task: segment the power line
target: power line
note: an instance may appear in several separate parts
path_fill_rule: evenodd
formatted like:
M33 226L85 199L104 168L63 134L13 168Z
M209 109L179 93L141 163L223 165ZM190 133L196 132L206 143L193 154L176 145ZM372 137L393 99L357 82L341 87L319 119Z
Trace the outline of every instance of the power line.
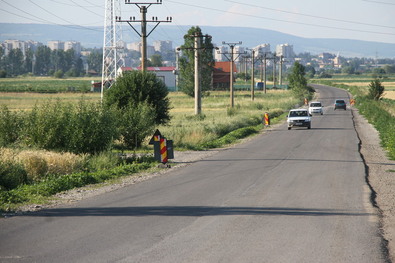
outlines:
M101 30L95 29L73 24L74 23L67 22L71 24L69 25L65 25L54 22L44 19L32 14L25 11L9 3L4 0L0 0L1 1L14 8L28 15L29 17L24 16L14 13L10 11L6 10L0 8L0 10L1 10L10 14L12 14L16 16L28 19L32 21L41 22L41 23L44 22L51 24L58 25L64 27L75 29L83 29L88 30L101 32ZM33 19L30 17L33 17L37 19ZM36 4L32 2L35 6Z
M95 12L94 12L88 8L87 8L84 6L80 5L74 1L73 0L69 0L77 6L97 16L101 17L103 16L99 14Z
M395 3L384 2L380 1L366 0L361 0L367 2L376 3L390 5L395 5Z
M394 26L390 26L374 24L367 23L354 21L340 19L325 17L315 15L299 13L284 10L271 8L260 6L259 5L247 4L240 2L239 2L232 0L224 0L224 1L243 5L262 9L291 14L301 16L323 19L332 21L349 23L353 24L364 25L379 27L388 28L395 28ZM367 1L370 2L375 2L373 1Z
M243 13L224 10L213 8L202 6L191 4L187 4L182 2L171 0L167 0L168 2L177 3L177 4L189 6L206 10L216 11L217 12L233 14L243 16L256 18L269 20L287 23L292 24L298 24L308 26L323 28L333 29L345 31L360 32L365 33L369 33L385 35L395 35L395 33L390 33L373 31L354 29L339 27L330 26L300 22L291 21L280 19L272 18L261 16Z

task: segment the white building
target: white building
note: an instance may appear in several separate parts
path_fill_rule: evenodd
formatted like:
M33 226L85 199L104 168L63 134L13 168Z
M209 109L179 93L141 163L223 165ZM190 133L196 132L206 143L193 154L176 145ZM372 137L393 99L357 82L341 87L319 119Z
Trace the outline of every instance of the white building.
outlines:
M172 41L165 41L157 40L159 41L154 41L153 44L154 50L161 53L173 50L172 43Z
M168 88L174 90L176 86L176 82L175 67L147 67L147 71L150 71L155 73L157 77L163 81ZM118 69L117 75L120 76L124 73L123 72L134 70L141 70L141 68L133 67L122 67Z
M30 40L26 41L14 40L5 40L1 45L3 48L6 56L7 55L8 55L11 50L14 49L20 49L25 57L26 54L26 51L30 49L33 51L34 51L38 48L36 47L42 46L42 43Z
M293 49L293 45L285 44L279 44L281 45L277 45L276 50L276 55L279 56L283 56L285 58L293 58L295 55Z
M64 42L62 41L49 41L48 40L47 45L51 50L64 50Z
M228 46L221 46L217 47L218 49L219 50L214 50L215 53L214 54L215 61L220 62L224 61L228 61L228 59L225 55L224 53L228 53L229 51Z
M81 46L80 42L72 41L66 41L64 44L64 51L66 51L72 49L75 51L75 54L80 54L81 52Z
M259 56L264 56L264 55L269 53L271 52L270 48L270 44L261 44L259 45L255 47L254 46L254 50L256 50L256 55Z
M140 52L141 48L141 42L132 42L134 43L130 43L126 45L126 47L128 50L132 50Z

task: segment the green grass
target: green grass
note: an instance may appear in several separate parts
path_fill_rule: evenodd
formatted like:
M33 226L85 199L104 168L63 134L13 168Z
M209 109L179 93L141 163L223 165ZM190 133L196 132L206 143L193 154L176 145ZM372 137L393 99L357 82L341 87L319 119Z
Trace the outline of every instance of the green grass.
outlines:
M225 91L221 92L211 92L210 96L202 99L202 113L199 117L194 114L194 99L182 93L171 93L170 97L172 109L171 112L172 119L169 125L158 128L165 137L174 141L174 145L179 149L201 149L211 141L216 140L225 135L235 130L260 124L264 113L269 112L270 117L278 117L284 112L298 104L298 101L292 97L290 91L269 91L265 94L262 92L256 92L254 101L251 101L250 91L241 91L235 92L234 102L235 104L234 108L230 109L230 93Z
M90 90L91 86L91 80L98 81L99 79L98 77L94 78L76 78L58 79L51 77L20 77L16 78L6 78L0 79L0 92L44 92L48 93L69 92L74 91L81 92L85 92Z

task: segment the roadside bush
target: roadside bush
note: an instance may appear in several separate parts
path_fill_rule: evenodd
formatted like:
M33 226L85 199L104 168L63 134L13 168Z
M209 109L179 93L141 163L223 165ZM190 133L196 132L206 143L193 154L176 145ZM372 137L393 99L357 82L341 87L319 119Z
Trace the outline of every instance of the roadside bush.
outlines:
M121 77L119 77L112 87L105 92L105 105L110 106L114 106L119 109L123 109L132 105L137 105L141 103L148 103L154 110L154 118L156 124L165 124L169 122L170 118L169 109L170 111L170 102L168 96L168 90L163 81L157 78L155 74L151 72L132 71L124 73Z
M79 153L96 153L108 149L111 145L113 141L118 135L118 131L116 127L116 119L112 110L110 109L105 110L99 103L88 103L82 98L77 106L67 103L62 103L58 100L54 102L50 101L40 106L35 106L33 110L25 115L25 123L22 136L25 144L28 146L49 150L58 150L66 152Z
M119 164L120 160L119 156L110 151L105 151L90 156L87 161L87 165L86 169L89 171L96 171L110 169L115 167Z
M29 146L31 146L43 149L54 149L65 150L68 140L68 131L73 110L71 104L62 104L60 100L56 100L55 102L49 101L40 106L36 105L33 110L25 115L25 123L23 133L24 142Z
M61 70L56 70L58 71L54 72L54 77L57 78L63 78L64 74L65 73Z
M2 105L0 111L0 147L8 146L9 145L15 143L18 139L19 138L20 132L22 125L22 121L18 113L14 112L12 112L4 105Z
M7 161L5 162L1 160L0 161L0 192L3 190L8 190L16 188L16 187L27 182L27 176L26 172L22 166L23 165L21 165L17 163Z
M376 78L377 79L372 80L370 84L369 85L368 97L371 99L375 100L379 100L383 95L384 93L384 89L385 89L383 85L382 85L380 80Z
M109 109L106 110L100 103L88 103L83 100L81 100L79 104L75 109L71 118L67 135L68 140L67 142L65 151L76 153L96 153L107 150L111 147L113 140L117 138L119 134L116 124L118 124L113 110Z
M140 147L143 141L148 135L152 134L155 126L155 112L154 108L147 103L143 102L135 104L130 104L125 108L119 112L121 123L120 121L119 125L121 140L125 145L128 149L134 149Z

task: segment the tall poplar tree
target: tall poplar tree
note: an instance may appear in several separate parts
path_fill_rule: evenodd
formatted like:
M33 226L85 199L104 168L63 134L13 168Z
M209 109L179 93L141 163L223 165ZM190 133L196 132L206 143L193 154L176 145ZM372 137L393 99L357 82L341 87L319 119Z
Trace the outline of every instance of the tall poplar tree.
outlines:
M179 60L180 73L180 84L179 82L180 90L188 95L194 97L194 71L195 73L194 64L194 49L195 35L203 35L200 27L196 26L189 29L188 33L184 37L184 43L181 47L182 55ZM200 60L200 83L201 87L202 95L204 95L206 91L210 90L212 85L212 76L214 65L213 45L210 38L205 37L203 38L197 38L200 43Z

